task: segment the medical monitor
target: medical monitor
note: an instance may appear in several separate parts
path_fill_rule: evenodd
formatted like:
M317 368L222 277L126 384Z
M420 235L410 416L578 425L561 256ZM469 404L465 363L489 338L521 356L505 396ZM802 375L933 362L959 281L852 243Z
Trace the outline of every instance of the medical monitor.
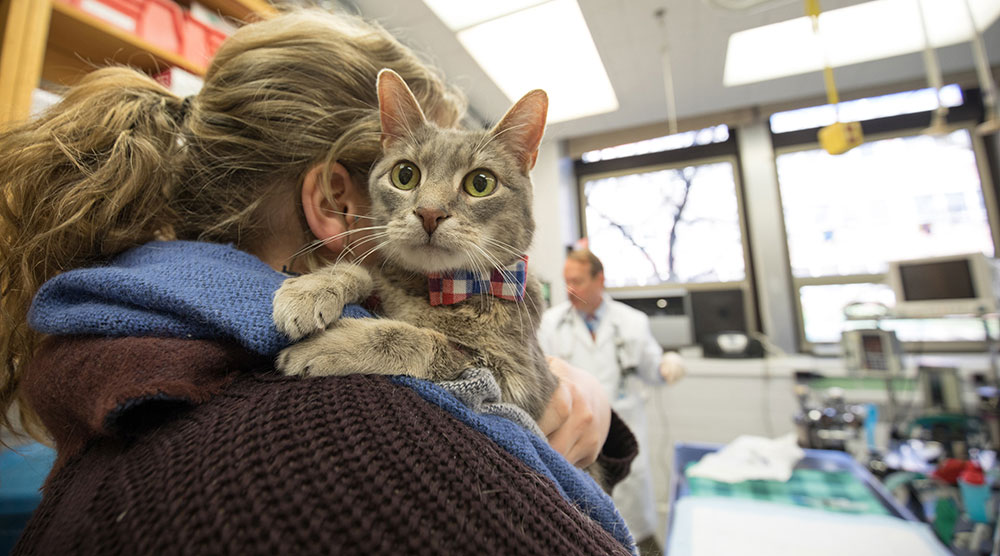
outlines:
M655 290L622 290L608 291L613 298L645 313L649 318L651 332L663 349L671 349L691 345L693 341L688 292L681 290Z
M979 253L958 255L889 262L888 280L896 298L895 315L907 317L935 317L951 315L977 315L997 312L997 261Z
M858 373L868 376L876 376L897 375L902 372L902 350L900 342L893 331L877 329L857 329L843 331L841 342L843 350L846 368L852 373Z
M690 300L695 342L704 346L716 334L730 332L748 332L749 329L744 308L744 298L742 289L727 289L723 290L695 291L690 292Z

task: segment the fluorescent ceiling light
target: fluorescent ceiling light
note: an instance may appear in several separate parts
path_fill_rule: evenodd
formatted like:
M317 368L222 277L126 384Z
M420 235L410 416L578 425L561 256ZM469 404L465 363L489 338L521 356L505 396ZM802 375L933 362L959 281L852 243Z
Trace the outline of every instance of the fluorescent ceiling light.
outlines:
M545 2L449 2L441 0L424 0L446 22L456 22L457 37L470 54L513 104L531 89L544 89L549 97L548 122L553 123L613 111L619 106L613 89L583 16L575 0L553 0ZM441 15L446 5L464 11L465 15ZM506 13L501 15L495 7L501 5Z
M804 17L733 33L729 40L723 82L725 86L735 86L820 70L824 67L824 61L834 68L921 51L926 43L917 2L921 2L930 45L937 48L970 40L973 32L963 0L877 0L821 13L819 19L819 37L813 32L810 18ZM995 0L968 0L978 29L984 30L1000 17L1000 3Z
M527 8L544 3L548 0L441 0L424 0L434 13L453 31L457 31Z

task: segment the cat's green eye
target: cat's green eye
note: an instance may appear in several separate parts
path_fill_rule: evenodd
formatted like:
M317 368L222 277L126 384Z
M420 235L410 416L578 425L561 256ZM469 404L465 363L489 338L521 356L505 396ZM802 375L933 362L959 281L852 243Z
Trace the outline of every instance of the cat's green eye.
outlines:
M474 197L484 197L490 195L496 190L497 180L493 173L487 170L479 169L468 174L463 180L463 187L466 192Z
M411 190L419 184L420 180L420 171L416 165L408 161L401 161L394 166L391 172L391 180L393 185L399 189L404 190Z

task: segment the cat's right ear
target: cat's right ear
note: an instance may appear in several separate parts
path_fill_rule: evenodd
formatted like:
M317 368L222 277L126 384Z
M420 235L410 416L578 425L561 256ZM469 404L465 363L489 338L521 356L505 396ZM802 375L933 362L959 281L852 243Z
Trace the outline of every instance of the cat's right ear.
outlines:
M394 142L410 135L427 122L417 100L404 81L397 73L390 69L383 69L378 73L377 84L381 126L381 143L383 150Z

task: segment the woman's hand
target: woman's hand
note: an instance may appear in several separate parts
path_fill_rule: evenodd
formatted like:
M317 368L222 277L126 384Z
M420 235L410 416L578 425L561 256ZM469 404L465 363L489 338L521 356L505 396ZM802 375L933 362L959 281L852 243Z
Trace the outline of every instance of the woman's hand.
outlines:
M547 357L550 370L559 378L559 384L538 424L552 447L577 467L586 467L595 461L600 453L609 432L611 413L610 403L599 382L592 375L557 358Z

